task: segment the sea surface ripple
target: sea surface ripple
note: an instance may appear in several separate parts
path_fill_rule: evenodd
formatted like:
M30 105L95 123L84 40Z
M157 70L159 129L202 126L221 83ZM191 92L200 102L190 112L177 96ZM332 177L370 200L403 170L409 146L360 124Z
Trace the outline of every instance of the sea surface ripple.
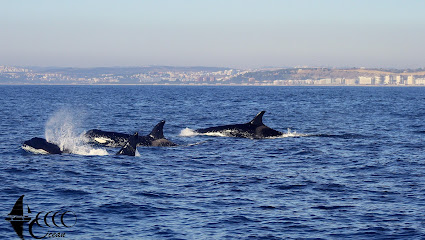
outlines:
M74 212L78 219L75 227L50 231L66 231L67 239L425 239L425 104L425 88L331 87L274 87L144 86L0 86L1 111L0 132L0 200L2 204L0 216L7 217L18 196L25 195L24 202L34 213L66 209ZM86 130L96 128L104 130L146 135L162 119L166 120L164 135L181 146L168 148L152 147L138 147L139 157L117 156L113 154L117 149L100 149L108 153L48 155L36 155L27 153L20 148L23 141L60 129L59 137L77 137ZM182 130L248 122L261 110L266 110L263 120L266 125L285 133L297 133L286 137L260 140L181 134ZM0 223L0 239L19 239L9 223L3 219ZM25 238L30 238L25 226L24 232Z

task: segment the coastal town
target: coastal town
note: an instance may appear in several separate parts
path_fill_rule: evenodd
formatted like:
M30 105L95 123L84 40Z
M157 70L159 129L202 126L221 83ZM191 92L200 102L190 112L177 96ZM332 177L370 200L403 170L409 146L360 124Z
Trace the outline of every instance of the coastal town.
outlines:
M26 67L0 66L0 84L74 84L85 85L108 84L140 84L169 85L244 85L267 86L425 86L425 69L396 69L378 69L356 68L345 69L304 67L286 68L239 69L212 67L181 67L159 66L129 67L76 68L42 67Z

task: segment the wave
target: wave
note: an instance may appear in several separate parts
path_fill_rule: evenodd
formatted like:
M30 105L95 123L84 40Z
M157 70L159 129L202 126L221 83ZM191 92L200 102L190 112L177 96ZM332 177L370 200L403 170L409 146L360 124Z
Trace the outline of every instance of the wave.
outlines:
M295 137L302 137L311 136L308 134L298 133L295 131L293 131L289 128L288 128L286 133L281 134L283 135L272 137L268 137L268 139L282 138Z
M313 134L308 136L315 137L333 138L351 139L363 139L371 137L369 136L359 134L351 133L344 133L342 134Z
M95 148L90 145L86 144L84 133L78 134L77 135L76 131L81 121L81 119L74 117L80 115L76 112L70 109L65 108L58 111L52 115L46 123L45 130L45 139L49 142L53 143L59 146L62 151L79 155L110 155L105 149L101 149Z

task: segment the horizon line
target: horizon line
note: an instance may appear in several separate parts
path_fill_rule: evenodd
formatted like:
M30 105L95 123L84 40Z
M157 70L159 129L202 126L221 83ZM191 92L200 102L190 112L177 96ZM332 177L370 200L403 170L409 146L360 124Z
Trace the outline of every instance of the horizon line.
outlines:
M240 69L246 70L249 69L285 69L294 68L303 69L316 68L339 69L392 69L396 70L409 69L425 69L425 67L389 67L391 66L385 67L368 67L364 66L360 67L356 66L345 66L341 67L333 66L309 66L305 65L289 66L269 66L247 67L243 67L221 66L195 65L155 65L157 64L149 65L130 65L98 66L84 66L86 67L78 66L48 66L26 65L12 65L0 64L0 66L4 67L29 68L57 68L80 69L84 69L107 68L135 68L158 67L181 68L217 68Z

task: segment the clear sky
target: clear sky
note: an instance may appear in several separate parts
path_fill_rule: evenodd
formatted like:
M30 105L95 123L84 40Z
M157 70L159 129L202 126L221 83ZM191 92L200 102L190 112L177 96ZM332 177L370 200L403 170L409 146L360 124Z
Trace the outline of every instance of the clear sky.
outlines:
M410 68L425 67L425 0L235 0L36 0L0 0L0 65L29 66L56 66L79 67L164 65L185 66L225 66L247 68L270 66L281 67L307 66L348 67L377 67Z

